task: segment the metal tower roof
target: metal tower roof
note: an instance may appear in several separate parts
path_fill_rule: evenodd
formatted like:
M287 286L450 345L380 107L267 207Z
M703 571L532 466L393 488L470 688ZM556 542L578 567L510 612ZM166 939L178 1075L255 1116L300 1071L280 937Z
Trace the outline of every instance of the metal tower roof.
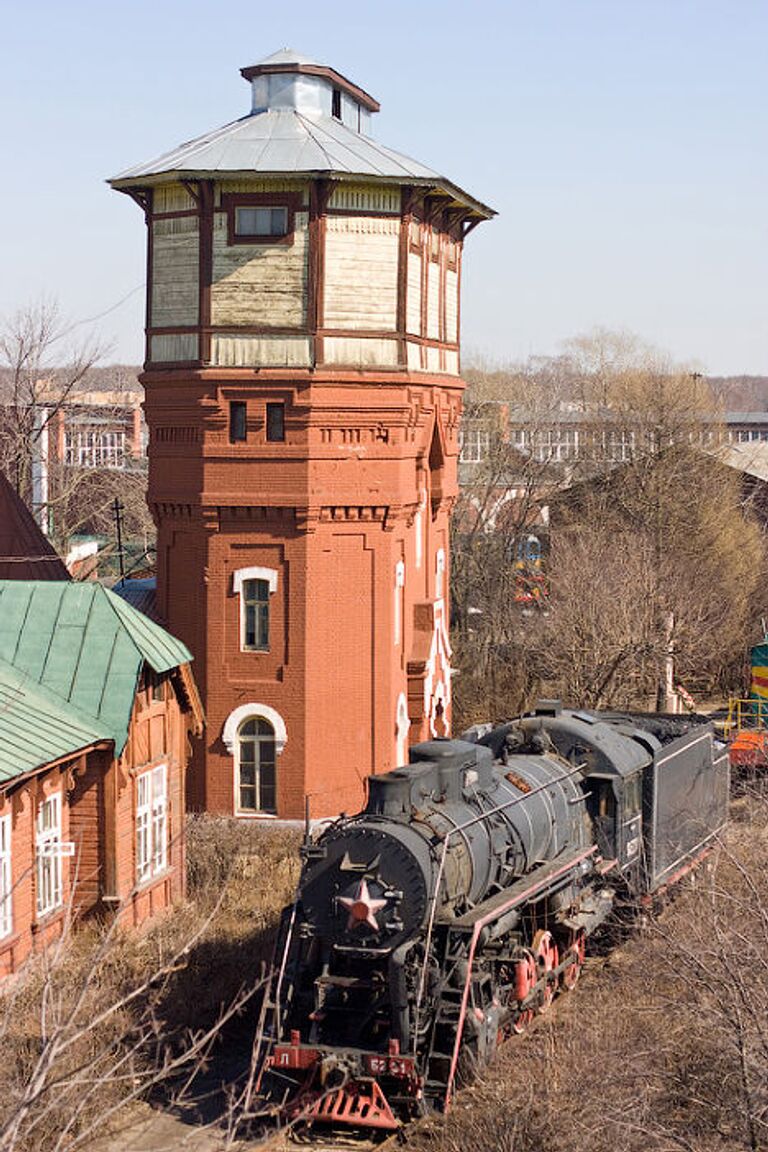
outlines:
M341 180L356 178L437 188L481 218L493 216L494 211L436 172L417 161L380 144L331 113L331 87L341 86L345 96L366 118L379 107L372 97L333 70L286 48L242 73L253 85L255 106L267 93L267 108L255 107L251 114L215 129L149 161L130 168L108 181L116 189L128 190L157 184L174 177L182 180L235 175L333 177Z

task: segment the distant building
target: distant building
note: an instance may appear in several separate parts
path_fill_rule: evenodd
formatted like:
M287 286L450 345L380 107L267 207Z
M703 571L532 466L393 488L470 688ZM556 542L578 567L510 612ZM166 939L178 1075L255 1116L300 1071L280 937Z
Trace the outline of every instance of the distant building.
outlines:
M97 583L0 581L0 975L12 972L33 952L61 933L70 904L78 915L117 913L130 925L137 925L181 896L185 887L184 848L185 777L188 732L201 730L202 713L189 665L190 654L181 643Z
M75 389L57 406L50 419L49 432L51 458L70 467L120 470L136 466L146 458L147 432L142 410L143 390L98 391ZM45 391L40 398L41 405L45 404Z
M459 373L459 298L464 239L492 211L440 174L373 141L368 133L378 102L335 70L286 49L242 72L251 89L251 114L115 178L111 184L140 204L148 227L147 342L144 382L150 438L149 500L158 528L157 609L195 654L208 725L196 756L192 805L246 817L302 815L307 797L312 815L327 816L362 805L365 776L408 762L408 743L449 733L451 698L448 592L449 513L457 491L458 432L463 386Z
M566 466L582 460L598 460L615 464L628 462L640 447L636 440L637 433L611 411L586 411L568 406L548 412L530 412L516 408L502 401L489 401L483 407L483 412L464 422L461 432L460 465L467 466L461 474L470 479L473 467L486 459L491 445L492 429L496 429L510 447L540 463ZM730 444L741 444L768 441L768 411L754 412L725 412L722 416L697 418L696 441L705 445L714 441L716 424L722 431L721 439ZM706 424L712 424L711 437L706 430Z

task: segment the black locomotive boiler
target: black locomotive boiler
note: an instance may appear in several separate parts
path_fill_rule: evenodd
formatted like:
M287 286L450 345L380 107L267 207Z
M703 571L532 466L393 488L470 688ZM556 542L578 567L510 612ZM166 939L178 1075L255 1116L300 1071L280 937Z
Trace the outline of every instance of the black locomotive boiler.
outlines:
M694 717L592 713L565 709L555 702L542 702L532 713L504 724L475 727L458 740L436 740L412 747L408 766L368 780L368 804L357 816L340 818L303 849L304 863L294 904L284 912L263 1019L261 1096L285 1115L369 1129L392 1129L427 1106L448 1107L458 1078L490 1060L499 1041L547 1010L559 989L572 990L582 969L587 937L609 916L620 891L640 899L672 883L706 851L726 820L729 762L710 725Z

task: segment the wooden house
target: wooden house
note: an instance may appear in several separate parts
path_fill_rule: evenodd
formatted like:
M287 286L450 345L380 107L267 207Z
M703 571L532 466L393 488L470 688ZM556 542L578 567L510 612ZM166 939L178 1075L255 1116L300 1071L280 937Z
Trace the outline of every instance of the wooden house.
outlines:
M113 593L95 583L0 581L0 975L15 971L25 958L61 932L70 908L79 916L111 912L136 926L180 897L185 887L184 815L188 733L201 730L202 714L185 646Z

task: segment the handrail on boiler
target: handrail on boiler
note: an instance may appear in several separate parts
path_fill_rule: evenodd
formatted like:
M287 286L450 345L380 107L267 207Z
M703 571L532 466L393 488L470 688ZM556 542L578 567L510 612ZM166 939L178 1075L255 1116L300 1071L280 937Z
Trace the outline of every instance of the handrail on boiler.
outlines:
M443 845L432 895L424 952L414 1012L413 1053L415 1058L420 1012L423 998L437 902L450 839L455 834L462 833L469 828L493 815L503 812L521 802L551 787L554 781L550 780L512 799L485 811L450 829L440 837ZM564 780L583 773L584 763L574 767L571 771L562 773L556 780Z

